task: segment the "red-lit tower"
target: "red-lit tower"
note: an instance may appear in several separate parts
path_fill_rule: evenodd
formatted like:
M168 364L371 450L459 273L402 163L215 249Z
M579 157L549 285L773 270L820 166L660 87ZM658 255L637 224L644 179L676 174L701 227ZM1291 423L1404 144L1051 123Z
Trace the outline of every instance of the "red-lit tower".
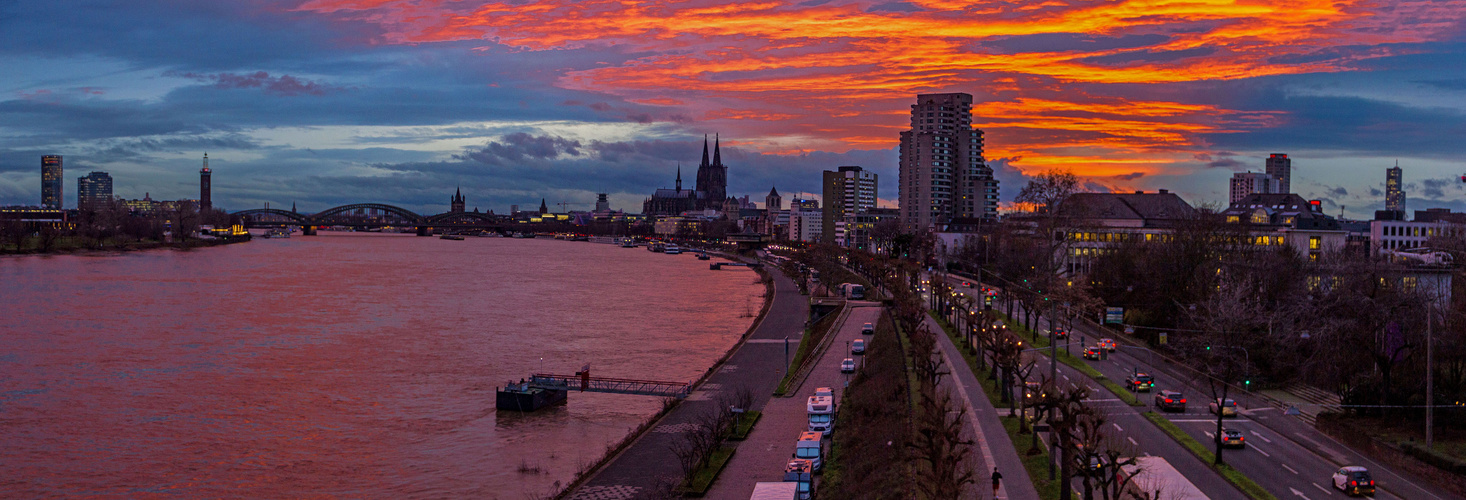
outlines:
M205 153L203 159L203 164L200 173L201 178L200 211L205 212L210 211L212 207L211 200L211 171L209 164L207 153Z

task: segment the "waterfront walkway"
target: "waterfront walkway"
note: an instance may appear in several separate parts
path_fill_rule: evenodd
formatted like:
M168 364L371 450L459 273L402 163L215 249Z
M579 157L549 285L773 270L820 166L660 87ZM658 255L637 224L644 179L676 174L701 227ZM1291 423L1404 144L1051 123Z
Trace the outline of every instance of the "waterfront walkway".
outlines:
M676 460L670 450L670 445L703 414L712 410L718 396L723 393L732 394L745 387L751 390L754 396L753 409L761 409L766 405L783 374L785 355L784 339L788 336L791 355L802 335L808 315L808 302L806 297L799 294L796 284L771 267L768 272L774 279L775 294L768 312L749 337L719 370L693 391L692 395L568 497L573 500L626 500L636 498L656 498L661 490L678 483L681 475Z

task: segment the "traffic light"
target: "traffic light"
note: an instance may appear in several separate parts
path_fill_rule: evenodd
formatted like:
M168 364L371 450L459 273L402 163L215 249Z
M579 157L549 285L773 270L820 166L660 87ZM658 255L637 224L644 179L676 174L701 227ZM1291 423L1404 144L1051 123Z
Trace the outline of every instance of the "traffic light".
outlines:
M1209 351L1211 350L1211 346L1205 346L1205 350Z

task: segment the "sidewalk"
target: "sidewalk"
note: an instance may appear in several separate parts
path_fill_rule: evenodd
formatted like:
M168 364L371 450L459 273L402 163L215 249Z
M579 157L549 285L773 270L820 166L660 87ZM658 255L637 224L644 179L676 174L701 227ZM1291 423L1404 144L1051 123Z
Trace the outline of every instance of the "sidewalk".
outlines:
M714 405L720 392L731 393L745 387L754 393L753 409L764 408L783 373L781 365L784 355L783 339L788 336L796 340L801 336L808 313L808 298L799 294L795 283L775 270L770 270L774 280L775 293L769 311L753 332L720 369L695 390L692 395L625 450L597 472L568 498L572 500L623 500L652 497L661 489L680 483L681 474L669 448L683 430Z
M970 412L969 426L974 434L978 450L975 454L978 498L987 498L991 471L995 465L1003 477L997 499L1038 500L1039 496L1014 446L1000 420L1000 415L983 390L978 378L963 359L957 347L934 319L927 317L924 323L935 332L938 340L937 348L952 373L943 379L943 384L952 386Z

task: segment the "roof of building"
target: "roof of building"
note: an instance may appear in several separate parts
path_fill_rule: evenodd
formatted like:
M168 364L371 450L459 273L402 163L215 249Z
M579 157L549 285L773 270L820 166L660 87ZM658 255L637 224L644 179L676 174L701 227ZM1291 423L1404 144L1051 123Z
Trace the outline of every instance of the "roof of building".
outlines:
M1156 193L1077 193L1070 196L1060 206L1060 212L1073 217L1099 219L1120 219L1165 220L1190 218L1196 216L1196 210L1177 195L1173 193L1163 191Z

